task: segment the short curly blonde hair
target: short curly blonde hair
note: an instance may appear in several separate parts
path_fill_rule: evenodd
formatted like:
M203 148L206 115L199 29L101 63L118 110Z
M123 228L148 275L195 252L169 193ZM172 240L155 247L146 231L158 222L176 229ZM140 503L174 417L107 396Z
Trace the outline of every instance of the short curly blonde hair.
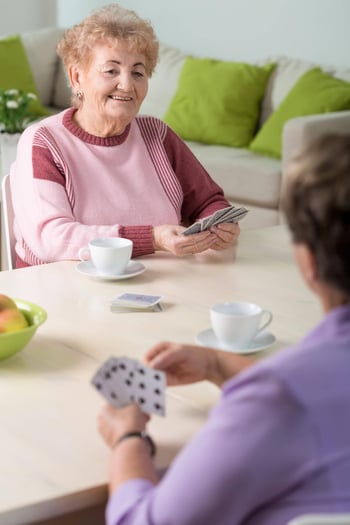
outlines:
M145 66L148 77L151 77L158 60L159 48L159 43L152 26L150 22L138 16L134 11L126 9L115 3L113 3L96 10L81 22L66 30L62 38L57 45L57 53L62 60L66 69L72 64L81 66L88 62L90 56L90 52L97 43L119 40L126 41L131 44L132 48L145 56L146 62Z

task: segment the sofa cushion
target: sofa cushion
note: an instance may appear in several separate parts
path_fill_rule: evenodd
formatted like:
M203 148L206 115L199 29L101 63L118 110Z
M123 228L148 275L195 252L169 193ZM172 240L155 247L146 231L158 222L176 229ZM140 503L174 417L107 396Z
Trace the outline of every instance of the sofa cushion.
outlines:
M24 33L22 35L22 40L27 53L28 58L41 100L44 105L49 106L53 105L52 96L53 98L53 92L55 72L58 65L58 58L56 52L56 46L59 39L62 35L64 30L59 28L51 27Z
M259 66L269 63L275 63L276 65L269 78L262 101L259 127L261 127L269 117L278 107L298 80L308 71L319 66L317 64L300 59L291 58L286 56L276 55L257 62ZM331 73L328 69L326 72Z
M319 68L314 68L303 75L294 86L275 112L269 118L255 137L250 146L251 151L275 156L279 159L281 155L282 139L282 132L284 124L290 119L296 117L344 110L350 108L350 84L342 80L336 78L324 72Z
M201 143L189 142L187 144L215 181L224 189L225 195L230 201L257 205L269 208L277 208L279 202L281 178L281 162L273 158L255 154L246 149L229 147L214 145L206 145Z
M317 63L285 56L281 55L274 55L262 60L257 61L256 64L261 66L270 63L277 64L269 78L263 99L260 118L260 126L262 126L267 119L277 108L284 99L295 84L306 72L317 67L321 67ZM350 82L350 69L335 68L329 65L322 65L321 70L337 78Z
M53 106L57 108L64 109L70 106L71 102L71 96L72 92L69 83L62 60L58 58L58 66L56 72L53 91L53 95L52 102Z
M16 89L21 90L26 93L32 93L37 95L38 99L30 101L29 112L36 116L48 115L48 111L43 107L40 101L40 94L35 83L25 49L19 35L13 35L6 38L0 39L0 88L6 89Z
M332 74L333 74L334 77L345 81L350 83L350 69L335 69Z
M256 129L260 108L260 103L263 96L268 78L274 65L261 67L251 64L204 58L187 57L181 72L178 88L164 117L165 122L177 132L183 139L210 144L217 144L238 147L244 147L249 144Z
M180 50L176 48L160 43L159 52L159 61L153 74L149 81L149 88L148 93L141 107L141 112L145 114L154 116L163 119L164 116L177 89L179 79L181 70L187 55Z

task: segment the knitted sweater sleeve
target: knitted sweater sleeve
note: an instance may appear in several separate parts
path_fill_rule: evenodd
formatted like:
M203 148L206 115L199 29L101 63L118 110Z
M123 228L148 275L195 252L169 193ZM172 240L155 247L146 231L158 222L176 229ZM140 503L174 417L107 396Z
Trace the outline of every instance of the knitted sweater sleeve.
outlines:
M181 185L184 197L182 207L182 220L185 225L207 216L218 210L230 205L229 201L224 197L224 193L221 187L217 185L199 161L183 141L172 129L168 127L164 141L164 148L174 171Z

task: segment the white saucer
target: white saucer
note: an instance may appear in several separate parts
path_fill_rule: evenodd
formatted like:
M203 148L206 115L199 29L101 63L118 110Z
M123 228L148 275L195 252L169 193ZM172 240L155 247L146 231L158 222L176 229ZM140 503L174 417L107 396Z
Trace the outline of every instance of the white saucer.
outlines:
M146 268L142 263L135 261L131 260L128 264L126 269L123 274L109 275L100 274L93 265L90 261L84 261L79 263L76 267L78 272L88 276L102 280L112 281L119 280L127 279L138 275L144 272Z
M221 344L216 337L212 329L208 329L199 333L196 337L196 342L203 346L206 346L222 350L231 351L237 353L244 354L248 354L257 352L265 349L272 345L276 341L276 337L272 333L268 331L263 331L259 334L258 334L249 347L240 349L233 349L231 350Z

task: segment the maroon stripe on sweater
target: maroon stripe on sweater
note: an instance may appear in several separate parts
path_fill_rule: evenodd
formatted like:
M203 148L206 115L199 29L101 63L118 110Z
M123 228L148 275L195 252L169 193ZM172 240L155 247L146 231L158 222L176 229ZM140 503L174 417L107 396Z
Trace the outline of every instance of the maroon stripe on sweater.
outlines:
M136 121L139 126L140 131L154 165L160 181L166 194L175 210L177 214L179 221L181 220L181 208L183 197L182 189L178 179L171 166L163 145L163 141L165 137L167 129L166 124L159 120L152 117L144 116L137 116Z
M66 192L72 209L74 208L75 198L73 187L68 167L57 143L49 131L44 126L36 132L33 138L33 150L32 154L33 160L33 178L51 181L59 184L66 188Z

